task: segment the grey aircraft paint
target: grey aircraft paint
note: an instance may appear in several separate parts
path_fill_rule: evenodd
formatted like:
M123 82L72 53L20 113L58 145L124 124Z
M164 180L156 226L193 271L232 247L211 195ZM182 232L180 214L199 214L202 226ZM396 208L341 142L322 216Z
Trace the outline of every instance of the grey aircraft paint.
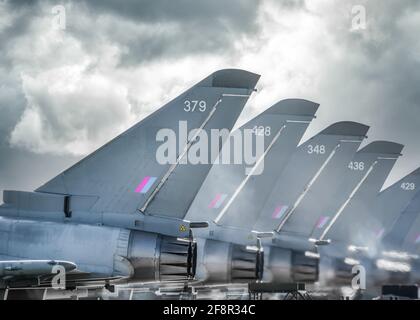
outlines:
M389 231L384 237L382 241L382 245L386 248L392 250L407 250L405 249L416 251L420 243L420 240L417 244L417 236L420 235L420 192L418 192L407 207L404 210L395 222L394 222Z
M383 235L383 229L374 229L376 227L364 222L371 213L369 210L373 200L380 191L385 181L401 153L403 146L395 143L383 141L368 145L364 148L364 152L374 154L377 158L366 171L362 179L352 193L342 205L338 211L334 213L334 216L323 231L320 238L325 239L331 239L332 243L327 249L336 248L339 255L347 254L338 248L342 245L346 246L350 245L370 247L371 250L376 250L376 240Z
M340 147L340 151L335 155L309 189L302 200L287 220L283 222L283 226L277 230L280 233L276 236L278 240L294 237L301 237L305 239L316 239L320 231L324 228L331 217L331 213L335 212L357 183L363 170L355 170L353 169L363 161L364 165L368 165L364 156L363 151L356 152L363 140L352 139L354 140L343 141Z
M365 223L369 224L369 228L374 229L383 230L383 235L387 235L398 221L403 212L409 207L413 200L419 192L420 180L420 169L415 170L379 193L372 201L372 206L371 213L366 218ZM381 241L384 237L379 237L377 241Z
M270 194L262 209L258 215L254 215L250 221L254 226L254 230L267 231L279 229L281 223L287 216L291 214L293 209L300 197L304 197L310 183L317 179L322 172L343 150L346 154L348 149L356 151L358 146L366 135L368 127L362 124L351 122L340 122L330 126L311 138L299 147L296 151L286 167L283 170L275 186L269 190ZM286 208L277 215L275 213L279 207Z
M236 178L236 186L232 186L230 190L240 190L231 206L222 217L217 225L211 225L208 236L207 230L200 231L204 237L244 244L256 244L256 234L245 224L252 225L247 216L258 213L259 208L263 206L267 196L266 189L272 187L282 172L281 166L277 166L275 160L279 158L279 154L290 159L295 153L295 147L290 145L290 152L286 153L284 149L278 149L267 154L267 158L272 156L274 161L265 163L264 171L261 176L252 177L242 189L240 187L241 179ZM280 248L269 250L269 246L265 249L266 260L271 262L269 277L265 280L274 281L312 281L316 280L317 271L316 262L313 258L307 257L302 253ZM347 156L342 157L338 151L337 161L343 162L346 157L351 158L365 136L368 127L360 124L344 122L328 128L321 133L327 136L326 140L330 139L329 134L334 135L334 142L339 141L345 146L340 150ZM197 199L202 196L201 202L197 202L197 206L201 203L201 207L194 208L196 212L204 211L206 206L211 202L210 188L216 186L220 190L223 186L225 179L230 172L228 167L220 169L214 166ZM219 175L210 180L212 172L219 170ZM217 213L210 214L211 218L220 215L220 210L213 210ZM205 257L200 258L203 250L199 250L199 261L203 261ZM236 172L237 176L244 175L242 170ZM248 199L253 199L252 204ZM263 273L268 274L266 269ZM226 224L225 220L231 222ZM272 224L271 228L276 227ZM205 184L210 181L209 185ZM232 179L225 180L232 181Z
M189 130L200 128L210 114L211 117L203 129L210 136L210 129L232 128L259 79L258 75L239 70L221 70L209 76L134 126L38 189L38 192L93 196L98 197L90 211L109 212L133 212L141 208L170 168L170 164L162 165L156 161L156 154L161 142L156 141L157 132L161 129L169 129L178 133L179 121L187 121ZM147 214L159 215L183 218L211 165L183 165L177 167L167 182L146 210ZM144 190L134 191L148 176L153 183L149 186L146 182ZM183 140L176 155L179 156L188 142ZM205 101L205 107L189 105L196 101Z
M214 165L187 214L186 219L193 220L208 220L211 224L209 229L196 230L198 248L197 277L198 281L214 282L227 281L233 282L238 281L250 281L256 277L250 278L246 270L252 270L251 262L257 270L262 270L262 264L257 266L250 256L245 256L246 249L242 247L241 260L238 256L239 249L238 245L246 245L248 241L247 237L250 233L250 229L239 234L230 232L230 236L226 239L226 230L224 225L216 225L210 221L216 219L219 210L231 199L235 200L234 195L236 190L240 189L239 196L251 184L253 189L257 180L259 184L274 184L279 168L286 163L318 109L318 104L309 101L298 99L287 99L279 102L238 129L243 132L247 129L252 129L255 135L261 135L264 139L265 155L260 156L264 158L264 167L260 175L248 176L245 171L247 164L243 163L237 164L218 164ZM258 206L263 200L263 194L253 192L254 201ZM241 273L235 270L240 265ZM221 157L227 151L222 149ZM257 168L262 162L252 167ZM226 267L226 265L231 266L232 270ZM233 132L231 139L235 136Z
M266 151L263 170L259 175L247 176L244 163L240 164L226 164L214 165L189 211L186 218L192 220L206 220L210 222L210 230L203 230L198 235L208 238L235 242L243 244L247 242L246 238L249 234L250 229L246 226L245 238L242 232L238 239L230 232L229 239L223 238L224 228L228 226L239 227L235 220L230 224L225 223L225 219L221 216L217 226L214 222L221 212L231 202L230 206L226 211L226 216L231 216L231 210L237 212L239 204L243 201L247 204L246 211L256 210L264 203L265 197L264 188L269 188L275 183L279 173L292 154L310 122L313 118L319 105L309 101L297 99L287 99L279 102L243 126L239 130L257 127L270 128L270 134L264 136L264 144ZM251 194L253 200L249 201ZM219 197L219 201L214 200ZM233 230L229 228L228 232ZM245 193L248 198L244 197ZM238 220L242 219L241 215Z
M406 211L405 213L406 217L405 218L407 221L402 222L400 226L396 229L403 235L403 239L401 247L398 247L402 250L413 253L420 254L420 202L418 196ZM404 233L406 225L408 227L407 222L411 222L408 232Z
M181 239L161 234L171 234L170 229L181 229L174 234L189 236L189 224L182 222L188 207L202 183L211 165L198 165L193 168L189 165L160 165L155 158L158 145L155 135L159 129L172 129L177 132L179 121L186 121L190 129L200 128L207 132L212 129L226 129L230 131L259 79L258 75L242 70L228 69L215 72L119 136L33 192L4 191L4 203L0 208L0 254L4 261L32 260L32 270L25 269L32 275L47 260L67 261L76 265L78 269L77 277L85 279L101 277L111 279L117 277L135 281L147 281L186 280L194 274L195 246L189 239ZM7 277L0 280L0 286L12 285L19 277ZM186 150L191 144L183 140L178 151ZM144 207L146 200L149 205L142 212L137 209ZM197 100L197 108L192 107Z

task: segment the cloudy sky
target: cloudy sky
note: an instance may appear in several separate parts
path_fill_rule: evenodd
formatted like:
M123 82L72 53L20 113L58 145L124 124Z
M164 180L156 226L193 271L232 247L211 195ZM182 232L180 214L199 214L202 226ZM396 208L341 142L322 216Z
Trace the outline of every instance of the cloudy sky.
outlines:
M32 190L101 145L216 69L232 67L246 69L262 75L257 92L250 101L240 121L244 121L281 99L295 97L310 99L321 104L318 117L309 128L306 139L334 121L350 120L362 122L372 126L368 142L378 139L395 141L405 144L404 156L398 162L387 183L392 182L420 165L420 36L420 2L415 0L351 0L345 1L323 0L206 0L156 0L152 1L134 0L44 1L0 0L0 189ZM365 9L367 21L364 25L361 8ZM63 8L65 13L64 21L58 14Z

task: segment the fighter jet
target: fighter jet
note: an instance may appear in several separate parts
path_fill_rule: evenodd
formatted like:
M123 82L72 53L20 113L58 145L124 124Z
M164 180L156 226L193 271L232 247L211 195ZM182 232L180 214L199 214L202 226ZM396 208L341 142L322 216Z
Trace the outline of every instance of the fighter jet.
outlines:
M399 224L399 219L406 209L410 210L409 208L419 191L418 187L420 184L420 169L416 169L387 188L382 191L369 203L367 205L369 209L370 213L364 221L364 226L370 229L380 230L381 237L375 237L378 243L382 243L383 238L391 233L393 228ZM391 246L394 242L384 239L385 242L389 241ZM404 235L407 235L407 230ZM399 245L396 242L395 245Z
M417 245L420 241L416 241L416 234L415 230L420 228L418 217L420 216L420 192L417 191L416 195L414 196L412 200L409 204L401 213L397 219L390 228L390 229L384 236L382 240L382 247L395 251L402 250L406 249L416 251ZM419 186L415 185L416 190L419 190Z
M196 278L198 282L209 284L219 283L223 284L236 283L244 283L261 279L263 268L263 258L257 248L247 248L248 243L254 246L258 243L255 236L248 231L236 238L235 230L229 229L223 229L213 222L225 210L233 203L238 204L236 197L242 197L243 192L256 181L263 181L266 189L274 184L282 167L286 164L318 109L318 104L306 100L296 99L287 99L277 103L238 129L243 135L248 129L258 138L264 139L264 148L251 165L245 162L235 162L214 164L199 193L193 202L186 217L191 220L208 221L212 224L209 229L198 230L195 234L197 238L198 252L197 273ZM252 205L260 206L264 200L265 194L263 189L259 189L249 195L247 210L253 210ZM228 149L223 148L219 158L231 153ZM247 148L255 154L255 147L243 144L243 149ZM233 131L231 139L235 139L238 133Z
M410 204L405 210L401 216L402 219L397 221L394 226L395 230L397 230L402 234L404 239L400 245L396 247L396 242L391 248L397 249L397 252L407 255L411 262L411 274L410 281L411 283L420 284L420 245L420 202L419 200L420 196L418 192L417 195ZM412 221L410 228L406 232L406 222Z
M195 274L196 248L192 238L192 228L206 225L184 219L190 205L211 167L211 162L195 164L188 161L191 152L196 152L204 136L210 136L213 129L230 131L255 87L260 75L241 70L228 69L215 72L120 135L37 189L33 192L4 191L4 204L0 206L0 287L4 295L14 288L52 287L57 275L64 273L65 288L72 288L94 282L107 285L120 282L190 280ZM200 151L210 153L209 144ZM216 157L223 143L216 150Z
M324 203L322 199L315 195L323 193L329 171L334 174L335 168L349 161L365 137L369 127L359 123L349 122L340 122L330 126L300 146L282 173L259 214L254 219L254 230L274 230L275 234L269 246L266 254L267 260L267 279L276 282L282 281L311 283L318 280L319 265L319 256L314 242L309 241L310 235L314 228L322 227L318 217L310 214L311 208L307 208L307 200L318 199L319 205ZM289 272L282 274L286 265L289 265ZM303 216L295 218L294 214ZM312 208L316 211L316 205Z
M420 284L420 252L418 244L420 243L419 231L420 229L420 193L418 188L419 184L418 179L420 175L420 170L418 169L396 183L395 187L400 193L404 192L406 198L412 199L398 215L395 210L391 215L396 217L390 226L385 229L384 236L381 242L380 247L382 251L376 262L383 268L387 268L389 272L386 277L380 279L383 283L416 284Z
M386 283L396 282L400 284L404 282L409 282L417 255L399 250L388 249L382 245L382 239L384 235L389 233L392 227L403 212L409 205L418 192L417 187L420 182L420 170L417 169L381 192L365 206L370 213L363 218L363 228L371 230L381 230L368 242L377 249L376 257L373 258L372 269L370 280L372 285L379 286Z
M337 151L337 157L340 158L338 150L340 142L344 145L348 143L349 147L344 146L341 150L353 150L353 154L365 136L368 127L360 124L346 122L333 125L300 146L297 150L291 145L289 149L279 148L279 153L272 151L267 153L263 174L242 179L236 178L230 178L232 171L228 167L222 168L213 167L191 208L195 212L199 212L205 217L213 217L213 221L210 225L208 235L204 234L205 230L198 231L204 235L202 236L226 242L230 241L239 244L255 245L256 238L262 236L258 231L273 231L278 225L279 218L286 210L277 210L277 206L273 207L275 215L270 212L270 224L264 229L256 229L254 224L258 223L270 192L276 197L279 193L279 189L276 184L284 185L287 180L290 184L291 190L295 190L291 184L299 178L302 182L296 193L296 199L300 190L304 190L311 177L310 173L300 175L300 171L305 171L309 165L313 171L312 176L327 166ZM272 248L269 242L270 247L264 246L264 252L276 252L277 259L273 259L273 265L270 280L291 282L296 281L314 281L317 276L317 263L312 256L307 257L299 246L299 252L295 252L293 247L286 246L277 250ZM218 194L226 195L217 210L211 210L205 206ZM313 156L318 166L313 169L310 160ZM306 248L314 248L313 244L309 243L306 238ZM282 179L285 175L290 175L290 180ZM289 189L284 190L284 197L289 194ZM282 169L282 160L286 156ZM229 177L222 181L220 177ZM331 152L338 146L332 156ZM230 185L226 185L231 181L235 181ZM215 255L214 262L218 261ZM272 156L272 162L268 159ZM218 170L218 174L212 172ZM223 266L221 262L219 269Z
M383 141L376 141L359 150L348 167L346 174L342 176L343 187L348 186L345 196L339 199L339 203L335 202L329 214L329 222L314 235L315 240L328 245L318 247L321 255L325 257L323 261L324 275L328 274L329 280L323 279L325 281L350 285L352 274L351 270L354 264L358 264L361 257L373 257L376 253L376 242L383 234L382 228L368 222L373 202L380 191L384 183L400 154L403 146L395 143ZM327 271L331 267L331 273Z

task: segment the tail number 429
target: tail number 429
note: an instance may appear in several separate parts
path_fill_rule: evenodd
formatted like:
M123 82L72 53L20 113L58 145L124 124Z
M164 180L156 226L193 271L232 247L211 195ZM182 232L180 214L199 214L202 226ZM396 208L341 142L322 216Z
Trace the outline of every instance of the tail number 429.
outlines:
M412 191L416 189L416 185L415 183L405 182L401 184L401 189L408 191Z

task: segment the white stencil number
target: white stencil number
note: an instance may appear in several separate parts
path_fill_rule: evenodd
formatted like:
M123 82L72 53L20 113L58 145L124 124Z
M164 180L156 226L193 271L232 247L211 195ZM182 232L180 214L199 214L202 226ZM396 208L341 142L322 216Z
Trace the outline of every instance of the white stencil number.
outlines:
M417 184L413 183L406 182L401 184L401 189L402 189L406 191L412 191L416 189L416 185Z
M326 150L326 149L325 145L320 145L316 144L318 145L308 145L308 149L307 150L308 154L325 154Z
M202 112L206 111L206 101L202 100L185 100L184 103L184 111L187 112L193 112L197 111Z
M365 168L365 164L366 163L362 162L353 161L349 163L348 167L350 170L357 171L363 171Z
M253 133L258 136L270 136L271 134L271 127L269 126L263 127L265 126L254 126L252 130Z

